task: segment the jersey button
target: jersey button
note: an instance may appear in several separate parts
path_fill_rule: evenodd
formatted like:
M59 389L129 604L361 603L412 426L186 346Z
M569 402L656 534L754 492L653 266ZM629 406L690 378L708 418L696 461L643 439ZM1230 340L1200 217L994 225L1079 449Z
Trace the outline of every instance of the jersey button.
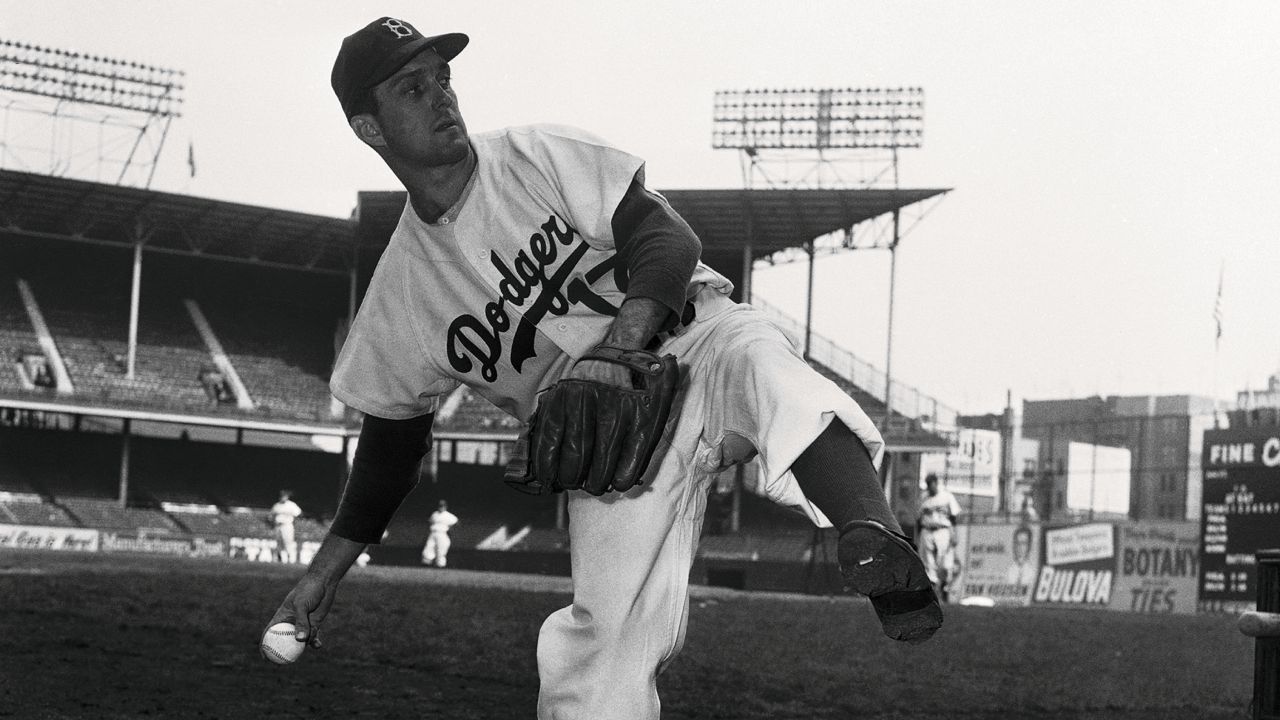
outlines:
M567 323L559 323L557 328L561 331L567 331L568 327Z
M440 224L445 225L449 224L450 221L448 217L442 217L440 221Z

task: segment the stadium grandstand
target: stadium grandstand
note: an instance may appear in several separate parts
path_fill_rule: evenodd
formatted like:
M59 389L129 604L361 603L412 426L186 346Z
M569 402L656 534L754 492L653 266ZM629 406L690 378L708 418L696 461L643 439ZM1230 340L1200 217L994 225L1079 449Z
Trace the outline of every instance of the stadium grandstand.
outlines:
M95 529L139 537L224 539L232 549L270 541L267 509L284 487L304 509L300 538L318 541L336 507L361 418L332 399L326 387L336 351L405 201L401 192L361 192L352 218L335 218L0 169L0 524ZM535 557L560 568L567 543L563 505L554 497L530 497L511 491L500 480L521 424L464 387L449 397L438 414L433 451L420 483L399 512L373 562L417 562L429 514L443 497L462 520L453 532L456 563L494 566L496 555ZM940 190L688 190L664 192L704 241L704 260L743 288L754 260L944 193ZM751 469L725 477L711 501L702 552L707 561L811 561L827 548L804 520L754 494ZM810 362L847 392L884 428L891 454L903 462L946 446L944 434L955 413L815 335ZM803 333L801 325L761 303L794 336ZM893 413L886 411L887 386L892 384Z

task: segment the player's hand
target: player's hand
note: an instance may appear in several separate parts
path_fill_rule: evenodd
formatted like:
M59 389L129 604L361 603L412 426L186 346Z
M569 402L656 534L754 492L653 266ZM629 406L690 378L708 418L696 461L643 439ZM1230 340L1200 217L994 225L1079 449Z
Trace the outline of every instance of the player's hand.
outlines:
M297 631L295 637L299 642L305 642L312 647L320 648L321 644L319 632L321 624L333 603L336 593L337 584L329 584L310 574L304 574L279 607L267 625L269 627L281 622L293 623Z
M608 362L588 359L577 363L566 376L569 379L586 380L623 388L634 388L628 367Z

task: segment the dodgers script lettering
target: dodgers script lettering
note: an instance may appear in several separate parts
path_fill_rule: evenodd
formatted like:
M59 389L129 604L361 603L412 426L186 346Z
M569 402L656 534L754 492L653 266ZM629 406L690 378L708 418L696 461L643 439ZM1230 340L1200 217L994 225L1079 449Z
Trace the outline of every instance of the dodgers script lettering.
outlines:
M489 383L497 380L497 367L502 355L502 336L513 327L507 304L525 309L518 322L512 339L511 366L519 373L525 361L535 356L534 343L538 324L549 314L557 316L566 314L572 304L581 304L602 315L616 315L617 309L587 286L613 269L620 290L625 290L625 276L615 270L616 260L613 256L584 273L585 277L568 280L590 248L573 227L553 213L529 239L527 250L521 249L509 264L495 253L490 253L490 262L502 278L498 285L499 296L486 304L482 319L470 314L463 314L454 319L448 330L447 348L450 365L459 373L469 373L479 363L481 377ZM548 276L548 271L561 255L562 251L567 251L560 265Z

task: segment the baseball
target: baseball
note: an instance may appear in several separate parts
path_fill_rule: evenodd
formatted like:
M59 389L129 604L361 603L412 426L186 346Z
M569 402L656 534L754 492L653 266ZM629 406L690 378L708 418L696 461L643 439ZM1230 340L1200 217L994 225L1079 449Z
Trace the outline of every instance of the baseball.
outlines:
M263 636L260 645L260 653L267 659L276 664L288 664L294 662L302 653L306 646L306 642L300 642L295 639L295 627L292 623L282 622L269 627Z

